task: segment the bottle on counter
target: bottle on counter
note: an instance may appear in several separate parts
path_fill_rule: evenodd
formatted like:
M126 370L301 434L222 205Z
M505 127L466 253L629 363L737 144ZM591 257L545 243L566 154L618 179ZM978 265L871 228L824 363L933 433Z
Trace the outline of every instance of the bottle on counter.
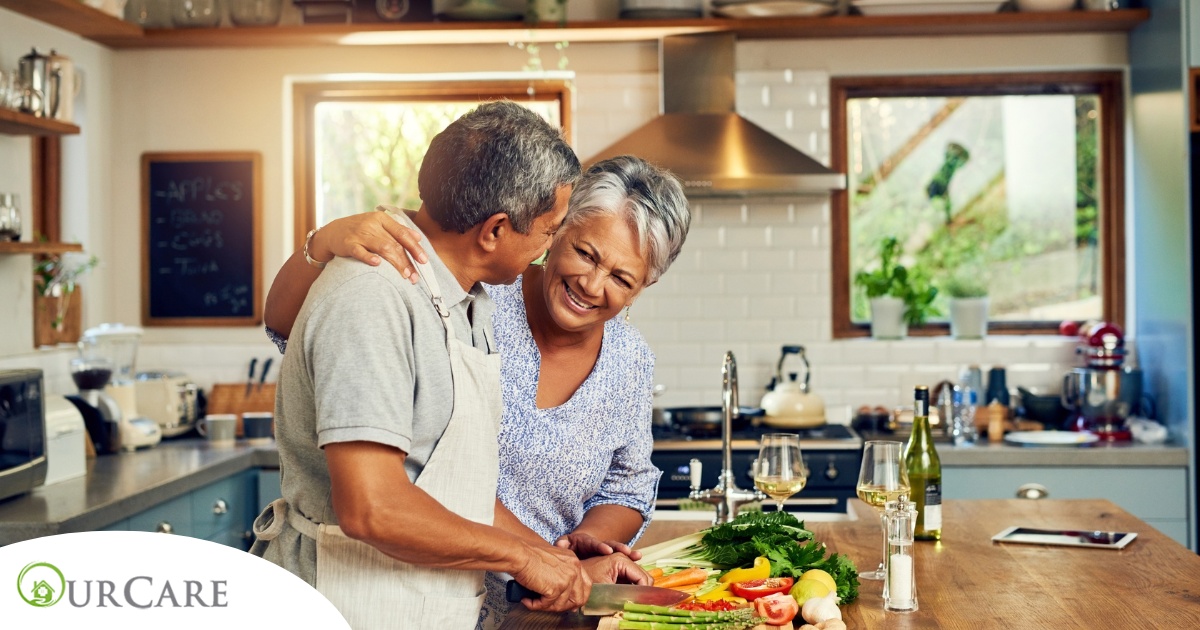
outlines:
M918 540L940 540L942 527L941 508L941 470L940 459L935 448L929 418L929 392L926 386L916 386L914 396L914 411L913 428L905 449L904 464L909 477L911 499L917 511L914 537Z

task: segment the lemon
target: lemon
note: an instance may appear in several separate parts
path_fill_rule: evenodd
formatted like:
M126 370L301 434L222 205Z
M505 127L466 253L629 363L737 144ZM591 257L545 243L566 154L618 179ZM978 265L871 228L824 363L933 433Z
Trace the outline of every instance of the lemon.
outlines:
M822 581L816 580L806 580L802 579L795 583L790 592L790 594L797 602L801 607L808 599L815 598L825 597L831 592Z
M819 569L812 569L804 572L799 578L799 581L814 580L824 584L829 591L833 592L837 590L837 586L835 581L829 573Z

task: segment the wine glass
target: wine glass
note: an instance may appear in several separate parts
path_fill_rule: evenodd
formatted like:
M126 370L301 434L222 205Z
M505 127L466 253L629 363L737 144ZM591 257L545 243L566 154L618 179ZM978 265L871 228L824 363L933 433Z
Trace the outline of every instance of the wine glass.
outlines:
M794 434L777 433L762 435L759 455L754 466L754 482L756 487L775 501L777 510L782 512L784 500L803 489L807 483L808 472L803 462L798 435Z
M886 525L883 520L883 513L887 502L896 500L901 496L907 496L910 490L909 481L903 462L902 443L889 441L869 441L864 444L863 456L857 488L857 496L863 501L875 508L880 516L881 526L884 530L884 558L887 552ZM882 561L876 571L860 573L859 578L873 580L884 580L884 566Z

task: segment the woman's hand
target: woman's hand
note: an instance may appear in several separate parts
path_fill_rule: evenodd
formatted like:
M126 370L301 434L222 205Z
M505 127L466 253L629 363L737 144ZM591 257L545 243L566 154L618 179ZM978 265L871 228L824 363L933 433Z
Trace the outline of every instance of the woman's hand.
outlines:
M555 546L573 551L579 558L584 559L599 556L606 556L616 553L624 554L635 561L641 558L642 554L623 543L615 541L601 541L592 535L585 532L574 531L563 536L555 541Z
M325 261L331 260L334 256L354 258L369 265L376 266L386 259L401 275L416 284L418 280L418 275L409 257L404 254L406 249L418 262L427 263L428 258L419 244L421 239L420 233L405 226L385 212L368 212L348 216L335 220L320 228L312 238L309 255L316 260Z
M653 584L653 577L627 556L618 553L613 555L593 557L583 561L583 568L594 583L626 583L649 586Z

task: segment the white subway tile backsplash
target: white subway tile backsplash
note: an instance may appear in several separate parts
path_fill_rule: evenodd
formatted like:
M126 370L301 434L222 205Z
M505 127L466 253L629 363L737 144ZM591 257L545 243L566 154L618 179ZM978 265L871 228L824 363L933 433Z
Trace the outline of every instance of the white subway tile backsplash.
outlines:
M881 388L897 388L907 380L912 371L910 367L905 365L873 365L865 370L865 375L857 384Z
M821 288L817 283L815 274L807 272L781 272L770 274L770 281L771 290L779 294L793 296L799 299L809 300L815 297Z
M771 226L790 223L794 221L792 204L784 203L756 203L750 206L748 213L748 221L751 225L760 226Z
M749 303L752 315L756 317L768 317L772 322L787 321L795 317L795 303L797 298L787 295L780 295L778 290L772 289L772 295L751 296Z
M770 233L771 227L731 227L718 228L723 231L722 246L736 248L758 249L770 245ZM754 216L758 211L757 207L751 211L751 224L755 223Z
M739 84L736 88L736 101L738 110L758 110L770 108L772 100L772 92L769 86L754 84Z
M819 233L814 226L804 227L795 227L794 226L771 226L770 231L771 247L778 248L794 249L800 251L814 248L819 246ZM802 216L797 212L797 217Z
M747 223L747 208L745 204L739 203L730 203L715 201L707 201L700 204L701 210L698 218L701 225L708 226L738 225Z
M718 321L677 318L675 323L678 339L687 340L699 343L714 340L721 340L725 338L725 322Z
M772 290L769 275L759 272L750 272L746 273L733 273L723 274L723 286L727 288L725 295L745 295L750 296L754 304L763 296L772 294Z
M758 69L754 70L741 70L736 73L736 82L739 86L744 85L754 85L758 84L777 85L785 85L793 82L794 72L790 69L782 69L778 70L770 69Z
M698 264L701 271L719 272L726 271L743 271L748 269L748 259L750 252L742 250L730 250L704 250L699 257Z
M733 295L707 295L700 298L700 312L699 316L703 319L729 321L730 325L726 330L731 330L736 326L746 325L744 321L749 315L749 298Z
M724 294L726 287L725 274L715 273L681 273L675 278L678 291L680 295L703 295Z
M938 343L933 359L940 363L955 363L965 365L978 364L984 355L984 342L980 340L950 340Z
M721 247L725 245L726 241L726 233L729 228L722 226L713 226L697 225L695 218L695 211L693 211L693 221L690 228L684 245L690 249Z
M740 343L758 343L773 342L775 338L771 329L771 320L746 318L726 327L726 334L729 341Z
M788 270L796 268L796 254L793 250L781 249L753 249L746 252L749 268L753 270Z
M827 332L822 330L822 324L821 320L798 317L786 320L777 320L772 323L772 330L775 336L782 342L792 343L812 339L823 339L828 338Z

